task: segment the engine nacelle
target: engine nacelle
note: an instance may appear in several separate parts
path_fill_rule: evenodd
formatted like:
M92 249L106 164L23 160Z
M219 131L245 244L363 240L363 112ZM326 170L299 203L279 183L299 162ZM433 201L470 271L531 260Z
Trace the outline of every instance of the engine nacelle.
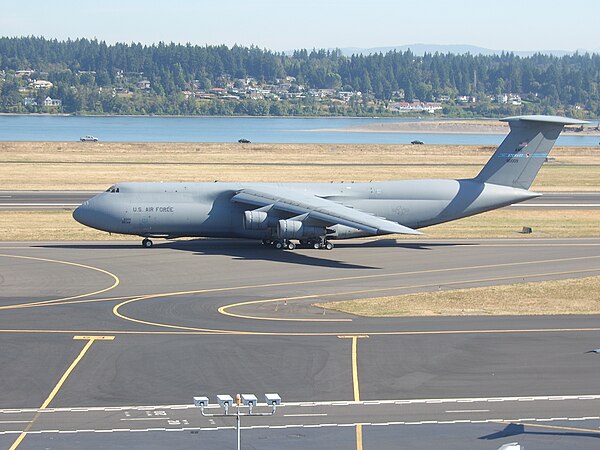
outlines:
M344 239L360 237L369 236L369 233L355 228L337 224L328 228L332 232L328 233L328 238L340 239Z
M297 239L314 238L326 235L326 229L322 227L306 226L301 221L293 220L278 220L277 234L280 239Z
M267 229L269 224L269 220L267 212L261 211L244 211L244 226L246 230L263 230Z

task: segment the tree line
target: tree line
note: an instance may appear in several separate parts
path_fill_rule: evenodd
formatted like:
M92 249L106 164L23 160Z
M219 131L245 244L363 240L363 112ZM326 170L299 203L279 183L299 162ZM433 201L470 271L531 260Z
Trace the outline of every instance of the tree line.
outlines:
M493 104L493 97L503 93L518 93L524 100L517 113L554 113L562 111L579 115L600 116L600 54L575 54L560 57L542 54L522 58L509 52L491 56L478 55L432 54L417 56L409 50L363 55L344 56L337 50L299 50L286 54L249 46L202 46L187 44L161 43L150 45L118 43L109 46L103 41L83 39L61 41L39 37L2 37L0 41L0 110L6 112L23 112L22 98L26 83L13 75L16 71L30 69L36 71L32 76L53 82L53 87L42 93L62 99L62 111L69 113L126 113L294 115L305 114L380 114L388 112L388 103L396 100L429 102L445 99L444 113L484 115L511 112L510 106ZM295 99L241 99L237 102L224 102L217 99L202 101L183 95L184 91L203 90L225 86L228 80L252 78L259 84L272 84L287 77L293 77L293 89L326 89L363 92L362 100L343 105L333 102L319 103L306 95ZM149 81L149 88L142 91L131 86L142 78ZM459 105L455 99L461 95L478 100L467 105ZM115 95L122 91L129 95Z

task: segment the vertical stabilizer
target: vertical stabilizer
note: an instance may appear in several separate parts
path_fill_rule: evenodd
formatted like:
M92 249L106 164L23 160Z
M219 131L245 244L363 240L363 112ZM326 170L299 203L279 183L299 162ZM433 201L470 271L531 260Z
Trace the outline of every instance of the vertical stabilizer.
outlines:
M565 125L581 125L589 122L563 117L534 115L532 116L519 116L500 119L509 123L510 132L484 167L474 181L515 187L523 189L529 189L560 133Z

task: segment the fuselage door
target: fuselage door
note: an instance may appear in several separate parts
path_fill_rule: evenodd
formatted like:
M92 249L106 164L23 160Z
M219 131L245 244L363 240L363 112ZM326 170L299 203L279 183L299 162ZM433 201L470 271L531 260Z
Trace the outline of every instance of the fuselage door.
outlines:
M142 234L146 233L150 233L154 230L156 223L156 216L152 208L145 206L134 206L132 209L132 223L134 228L138 233Z

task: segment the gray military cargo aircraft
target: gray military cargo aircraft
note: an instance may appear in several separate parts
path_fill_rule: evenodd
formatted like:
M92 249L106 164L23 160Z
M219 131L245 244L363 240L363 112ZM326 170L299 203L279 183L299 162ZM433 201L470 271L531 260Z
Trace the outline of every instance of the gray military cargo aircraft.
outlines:
M542 195L528 190L564 126L588 123L579 120L555 116L519 116L500 119L509 123L510 132L478 175L471 179L445 180L412 180L357 183L242 183L128 182L116 184L82 204L72 213L75 220L90 227L109 232L142 236L143 247L153 247L152 238L207 237L257 239L278 249L294 250L295 242L317 249L333 249L331 240L390 234L423 234L416 229L470 216L527 200Z

